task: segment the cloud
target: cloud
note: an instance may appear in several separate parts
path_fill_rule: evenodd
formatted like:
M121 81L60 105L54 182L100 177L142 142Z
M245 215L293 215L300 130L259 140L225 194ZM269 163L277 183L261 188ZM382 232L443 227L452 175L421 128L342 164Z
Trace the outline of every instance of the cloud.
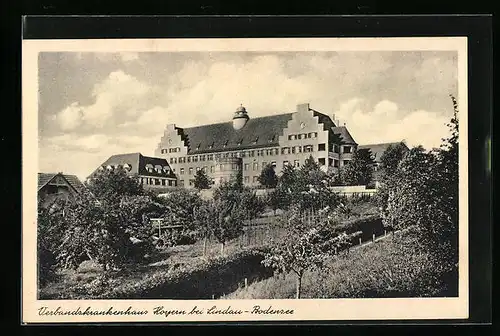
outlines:
M103 162L112 155L120 153L126 153L139 152L146 156L153 155L154 149L158 140L156 136L145 137L124 135L112 136L105 134L95 134L86 136L82 136L70 133L42 139L39 154L39 171L48 173L61 171L70 174L76 174L82 181Z
M448 129L446 124L449 120L446 116L442 116L435 112L422 110L408 111L400 111L398 105L394 102L387 100L380 101L371 108L365 110L361 108L361 104L362 100L356 98L342 103L340 109L335 114L342 122L346 122L346 125L354 139L360 144L369 144L385 142L396 142L404 140L411 146L416 146L421 145L430 150L435 147L439 147L441 143L441 139L446 136Z
M145 63L151 56L139 58L138 53L88 54L80 57L93 57L103 62L120 62L109 67L104 79L96 83L90 93L90 99L74 102L49 119L59 127L59 132L72 132L59 137L52 136L45 144L53 157L67 158L71 154L79 165L64 167L81 170L84 164L89 174L101 160L114 153L137 151L152 154L167 123L174 123L181 127L228 121L240 103L246 107L251 117L294 112L297 104L309 102L312 108L346 122L353 137L361 144L406 140L410 145L421 144L430 149L439 145L441 138L447 134L445 124L448 120L440 105L433 105L440 99L448 100L449 88L456 84L456 60L445 57L414 57L407 61L398 63L383 53L347 53L278 55L274 54L244 57L227 53L223 61L216 57L186 57L177 70L172 72L157 59L154 67ZM99 158L94 160L89 153ZM62 165L68 165L63 158Z
M56 121L62 130L71 130L81 126L87 126L101 129L110 124L113 125L119 120L138 113L137 107L148 103L148 96L154 94L157 88L140 81L121 70L117 70L110 73L106 79L95 85L92 91L92 97L94 97L94 103L89 105L82 105L78 102L73 103L59 112L52 118Z

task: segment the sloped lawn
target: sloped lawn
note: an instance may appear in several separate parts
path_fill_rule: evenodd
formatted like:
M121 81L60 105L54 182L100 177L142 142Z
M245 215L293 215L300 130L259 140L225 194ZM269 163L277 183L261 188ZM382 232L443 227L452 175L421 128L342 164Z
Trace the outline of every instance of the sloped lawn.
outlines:
M420 249L412 232L398 233L372 244L361 247L333 258L326 269L319 271L310 271L304 275L302 298L384 298L407 297L434 297L457 296L458 277L456 268L451 270L444 269L441 265L433 262L429 254ZM225 299L291 299L295 297L296 280L292 273L285 276L278 275L250 285L246 288L242 288L223 298Z

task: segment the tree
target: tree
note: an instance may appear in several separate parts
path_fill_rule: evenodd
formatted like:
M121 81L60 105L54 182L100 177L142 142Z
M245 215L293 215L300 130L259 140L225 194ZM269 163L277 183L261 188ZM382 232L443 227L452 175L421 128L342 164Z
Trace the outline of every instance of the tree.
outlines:
M273 165L271 164L267 164L262 170L260 175L258 178L259 183L265 187L266 188L275 188L278 182L278 179Z
M333 231L329 229L328 221L322 220L310 226L302 217L299 209L295 207L284 217L283 222L286 233L284 240L273 246L270 252L266 254L262 263L266 266L274 268L277 272L292 273L296 276L296 299L301 298L302 280L305 271L315 268L321 269L324 265L328 258L338 252L341 246L346 244L348 236L344 233L335 235Z
M392 176L388 177L384 184L384 189L387 195L387 201L383 208L383 223L400 229L409 228L415 228L418 233L418 242L422 248L430 253L432 261L441 272L443 282L455 291L457 290L458 246L458 122L456 102L452 96L454 104L454 114L449 124L451 136L444 139L441 148L427 153L421 146L411 149L398 164Z
M196 172L194 180L194 185L196 189L200 190L205 189L209 189L211 184L209 177L208 177L203 169L201 169Z
M373 161L370 156L368 151L362 150L356 150L353 154L352 159L346 166L342 167L341 172L341 176L342 180L345 185L368 185L372 181L373 167Z
M389 145L387 149L382 153L380 160L380 169L382 173L382 178L386 178L392 176L395 172L398 166L399 162L403 159L404 155L408 152L407 146L403 142L399 142L401 143Z
M158 201L163 205L163 212L161 216L167 225L181 225L188 229L195 230L199 229L194 224L194 214L196 208L202 205L202 199L198 193L187 189L182 188L168 193Z
M127 259L127 252L132 243L130 239L130 235L127 231L129 214L126 213L126 209L121 208L118 203L105 202L97 203L91 195L85 194L80 194L77 198L75 202L70 204L65 210L64 222L65 230L63 235L61 244L57 247L57 252L58 261L65 267L76 267L82 261L82 257L86 256L91 259L104 266L105 270L109 270L120 267Z
M86 184L91 193L101 201L114 202L119 202L122 196L139 195L143 195L144 191L142 186L136 176L129 175L124 168L117 168L110 170L104 170L98 173L89 180Z
M214 199L199 207L196 212L196 223L202 227L202 231L205 238L209 234L213 235L221 245L221 254L224 254L224 249L226 242L237 237L242 233L243 225L243 219L240 211L234 211L234 204L227 200L221 199Z
M63 219L64 213L64 209L68 203L68 201L62 199L58 199L48 206L44 207L42 199L38 199L37 235L37 253L38 281L39 287L43 285L54 277L57 266L57 248L61 243L62 239L61 239L65 229Z
M338 204L339 200L338 196L329 189L329 178L326 173L321 170L319 165L315 161L311 155L305 162L305 164L298 170L297 177L295 184L295 188L293 195L293 202L302 210L310 209L317 210L321 209L327 206L335 206Z

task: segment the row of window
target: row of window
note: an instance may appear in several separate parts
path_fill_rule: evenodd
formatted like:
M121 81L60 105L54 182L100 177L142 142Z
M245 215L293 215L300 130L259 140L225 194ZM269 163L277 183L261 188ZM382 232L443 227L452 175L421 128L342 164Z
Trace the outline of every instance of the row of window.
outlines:
M311 153L315 150L313 145L304 145L302 146L298 146L278 148L272 148L259 150L255 150L235 152L222 153L198 155L175 158L176 157L170 158L170 164L198 162L213 161L211 160L222 158L238 158L268 156L283 155L302 153ZM339 153L339 146L337 145L330 144L329 150L332 152ZM343 153L352 153L352 146L343 146ZM326 151L326 144L318 144L318 151Z
M155 178L150 178L142 177L140 180L141 184L146 185L164 186L168 186L173 187L177 186L177 181L175 180L171 180Z
M181 151L181 148L180 147L177 147L173 148L161 149L161 153L163 154L170 153L176 153Z
M169 174L170 172L170 168L171 167L158 165L154 166L150 164L149 164L145 167L148 172L152 172L154 171L157 173L162 174L160 173Z
M259 171L267 166L268 162L265 161L260 164L257 162L252 163L252 167L250 163L246 163L242 166L244 171L249 171L252 169L254 171ZM206 174L210 171L210 173L215 173L215 166L210 166L210 170L207 165L203 167L195 167L197 168L189 167L188 170L188 174L192 176L195 171L203 170ZM339 167L340 160L328 158L328 162L329 166ZM326 165L326 158L319 158L318 161L319 165ZM300 167L300 160L293 160L293 166L297 168ZM232 164L231 167L232 170L238 170L239 168L237 164ZM186 172L184 168L180 168L179 172L182 176ZM284 167L292 163L287 161L283 161L283 167ZM219 170L224 170L225 166L223 164L219 165ZM276 160L269 163L274 167L276 167ZM342 160L343 165L345 165L351 160Z
M316 138L318 137L318 133L316 132L309 132L311 133L293 134L288 136L288 140L298 140L305 139Z

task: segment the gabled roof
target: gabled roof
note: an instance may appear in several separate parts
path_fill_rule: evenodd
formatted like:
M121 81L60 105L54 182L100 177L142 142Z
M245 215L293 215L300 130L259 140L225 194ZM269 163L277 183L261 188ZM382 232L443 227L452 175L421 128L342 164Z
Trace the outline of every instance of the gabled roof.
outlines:
M187 142L189 154L208 153L229 150L246 149L266 147L279 145L279 136L287 126L292 117L292 113L253 118L249 119L244 127L239 130L234 130L232 122L219 123L187 128L177 128L180 135Z
M122 166L126 164L130 165L130 170L128 173L131 175L139 175L155 177L159 177L176 178L176 177L166 159L146 156L144 156L140 153L131 153L119 154L113 155L101 164L100 167L105 167L109 165L114 166L118 165ZM149 172L146 167L149 164L153 166L153 168L158 165L162 167L169 167L169 174L159 173L155 170ZM99 167L91 175L91 176L98 172Z
M345 126L336 126L338 127L333 127L331 128L334 134L335 134L341 137L340 138L342 142L342 144L357 144L351 135L348 130Z
M368 150L372 153L374 161L376 162L380 162L380 159L383 153L392 145L397 145L401 143L402 142L392 142L390 143L370 144L358 146L358 150Z
M80 193L86 191L87 191L87 189L84 185L78 178L78 177L74 175L70 175L59 173L38 173L38 191L40 190L58 175L63 177L67 182L76 192Z

